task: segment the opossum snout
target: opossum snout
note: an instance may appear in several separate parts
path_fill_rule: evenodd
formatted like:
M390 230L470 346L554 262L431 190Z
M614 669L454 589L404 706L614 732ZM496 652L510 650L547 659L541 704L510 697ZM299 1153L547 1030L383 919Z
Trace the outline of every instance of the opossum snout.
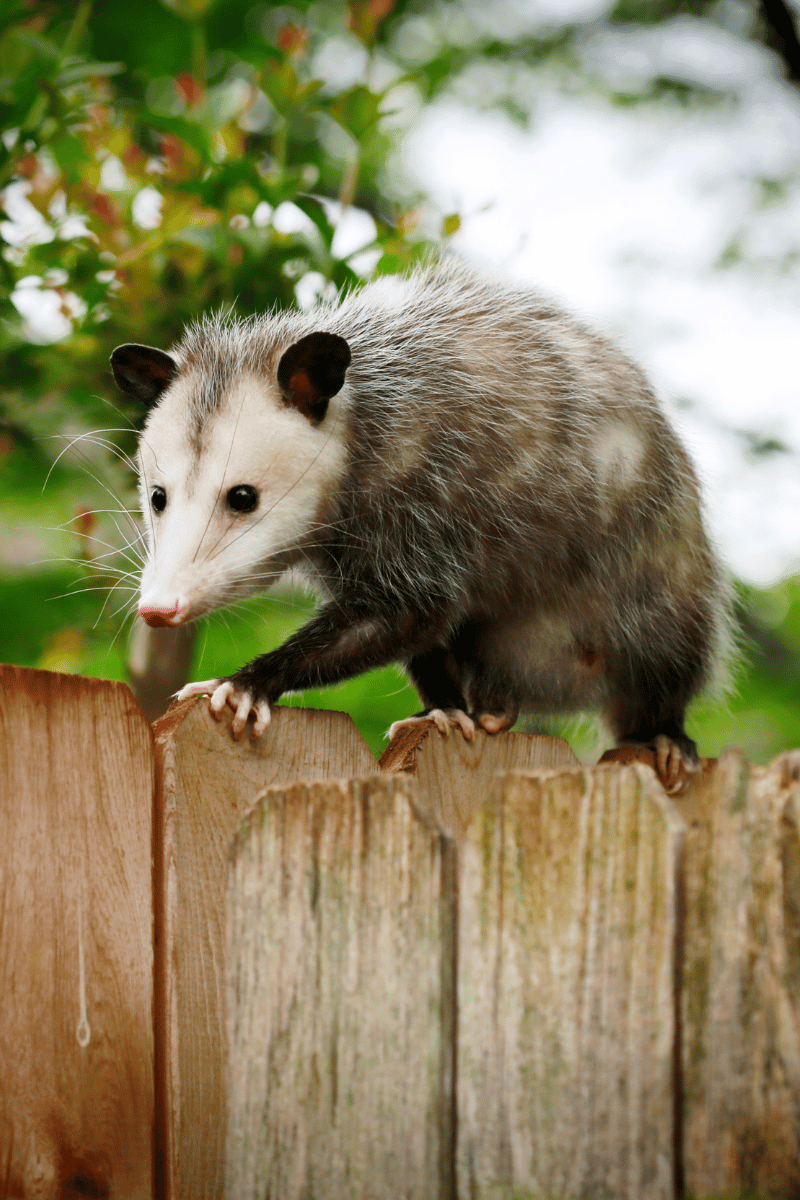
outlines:
M188 619L190 610L189 605L176 601L172 606L158 607L143 605L139 606L139 614L150 627L176 626L182 624Z

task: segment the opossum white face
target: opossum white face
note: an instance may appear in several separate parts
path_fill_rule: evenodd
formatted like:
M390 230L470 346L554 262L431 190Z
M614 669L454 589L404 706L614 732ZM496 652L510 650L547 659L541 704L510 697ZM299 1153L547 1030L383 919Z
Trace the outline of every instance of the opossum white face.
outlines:
M287 375L282 357L277 381L248 370L234 376L219 392L208 412L196 403L204 384L202 373L180 365L165 355L158 360L169 376L145 425L139 445L140 488L149 555L141 578L140 614L151 625L179 625L240 598L265 590L281 572L298 560L305 542L313 542L313 533L344 466L341 413L328 408L318 386L311 386L305 365ZM146 348L121 347L112 361L117 379L130 382L132 352ZM345 374L342 366L336 391L341 387Z

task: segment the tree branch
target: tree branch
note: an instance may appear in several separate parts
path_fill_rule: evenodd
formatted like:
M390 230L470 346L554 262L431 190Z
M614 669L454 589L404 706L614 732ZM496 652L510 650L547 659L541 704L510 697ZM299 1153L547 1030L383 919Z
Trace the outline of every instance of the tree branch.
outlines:
M796 86L800 86L800 43L792 12L784 0L760 0L760 11L767 28L766 43L782 58L789 81Z

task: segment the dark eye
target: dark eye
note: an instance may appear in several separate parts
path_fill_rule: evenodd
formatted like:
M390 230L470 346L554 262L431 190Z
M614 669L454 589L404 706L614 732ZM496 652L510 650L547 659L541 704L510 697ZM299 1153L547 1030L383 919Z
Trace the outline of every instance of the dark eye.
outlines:
M259 494L256 488L249 485L240 485L230 489L227 495L227 504L233 511L243 513L251 512L257 507L259 499Z
M152 508L157 512L161 512L165 509L167 502L167 495L165 490L160 487L155 487L151 494L151 500Z

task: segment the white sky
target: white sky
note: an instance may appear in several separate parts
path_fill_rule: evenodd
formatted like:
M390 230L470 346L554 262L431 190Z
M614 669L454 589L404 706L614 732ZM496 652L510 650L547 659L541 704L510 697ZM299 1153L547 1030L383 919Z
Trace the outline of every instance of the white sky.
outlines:
M796 263L781 275L775 264L781 256L800 249L800 97L776 79L767 54L720 31L680 22L625 45L606 37L586 50L599 63L605 55L622 75L644 69L657 54L659 65L687 78L713 70L719 83L739 89L740 105L725 111L612 107L603 100L572 96L538 86L532 130L524 131L498 111L475 113L452 99L425 111L405 146L404 165L443 210L463 215L453 246L467 256L542 286L610 333L648 369L695 456L705 483L711 528L730 566L742 577L763 585L800 568L800 266ZM743 439L728 432L732 428L778 437L796 451L752 463L742 454ZM794 172L794 185L780 204L753 214L757 176L780 177ZM741 234L749 264L720 272L713 265L735 235Z

